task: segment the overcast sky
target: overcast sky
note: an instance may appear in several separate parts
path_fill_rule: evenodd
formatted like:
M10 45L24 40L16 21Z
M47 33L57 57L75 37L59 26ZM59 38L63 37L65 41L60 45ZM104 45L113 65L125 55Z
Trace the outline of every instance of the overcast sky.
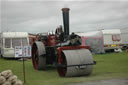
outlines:
M38 33L42 32L55 31L56 27L60 25L63 25L62 14L61 8L65 7L69 7L70 9L70 31L73 32L84 32L97 30L104 29L117 29L128 28L128 1L124 0L99 0L54 0L1 0L0 4L1 8L1 14L0 12L1 18L0 24L2 32L3 31L26 31L32 33Z

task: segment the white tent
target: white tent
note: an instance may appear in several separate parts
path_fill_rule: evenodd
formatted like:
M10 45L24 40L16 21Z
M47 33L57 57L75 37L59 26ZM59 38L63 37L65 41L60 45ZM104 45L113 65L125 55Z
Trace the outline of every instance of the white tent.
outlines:
M82 41L82 45L86 45L90 47L92 52L95 53L104 53L104 46L103 39L103 35L101 31L92 31L94 32L80 33L75 33L80 36L81 36Z

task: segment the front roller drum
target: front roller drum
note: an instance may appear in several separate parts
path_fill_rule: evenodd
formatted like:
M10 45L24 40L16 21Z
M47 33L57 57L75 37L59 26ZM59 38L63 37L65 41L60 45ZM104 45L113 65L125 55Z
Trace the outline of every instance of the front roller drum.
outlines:
M62 61L61 59L61 63L60 67L59 65L57 69L60 76L72 77L73 76L81 76L90 75L92 73L93 67L93 59L92 55L88 49L77 49L75 50L63 50L61 53Z

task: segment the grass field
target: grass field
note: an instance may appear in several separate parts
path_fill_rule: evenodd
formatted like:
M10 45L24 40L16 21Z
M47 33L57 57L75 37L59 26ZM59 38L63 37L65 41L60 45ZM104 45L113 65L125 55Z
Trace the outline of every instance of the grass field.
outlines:
M46 68L48 69L44 71L37 71L33 69L31 60L25 61L26 71L26 77L27 83L23 85L63 85L73 83L85 82L89 81L105 79L118 78L128 77L128 53L124 52L121 53L115 53L99 54L94 55L94 59L98 62L97 63L94 67L94 69L92 75L84 77L72 77L68 78L60 77L59 76L56 71L56 68L50 67ZM21 61L14 60L0 59L0 72L4 70L11 69L13 72L15 74L23 81L22 63Z

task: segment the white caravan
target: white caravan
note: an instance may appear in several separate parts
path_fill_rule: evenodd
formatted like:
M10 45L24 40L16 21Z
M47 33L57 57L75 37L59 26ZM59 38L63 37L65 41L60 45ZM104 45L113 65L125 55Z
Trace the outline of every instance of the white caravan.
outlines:
M28 33L26 32L2 32L0 35L0 42L1 56L3 56L5 58L14 58L15 54L14 56L14 50L15 46L28 46L29 44L29 40Z
M110 30L102 30L104 43L104 47L105 51L108 50L114 50L122 48L120 47L122 46L120 46L122 42L121 37L121 33L120 29L110 29L112 30L108 29Z
M121 37L122 43L123 45L127 45L128 43L128 28L126 29L120 29L121 31Z

